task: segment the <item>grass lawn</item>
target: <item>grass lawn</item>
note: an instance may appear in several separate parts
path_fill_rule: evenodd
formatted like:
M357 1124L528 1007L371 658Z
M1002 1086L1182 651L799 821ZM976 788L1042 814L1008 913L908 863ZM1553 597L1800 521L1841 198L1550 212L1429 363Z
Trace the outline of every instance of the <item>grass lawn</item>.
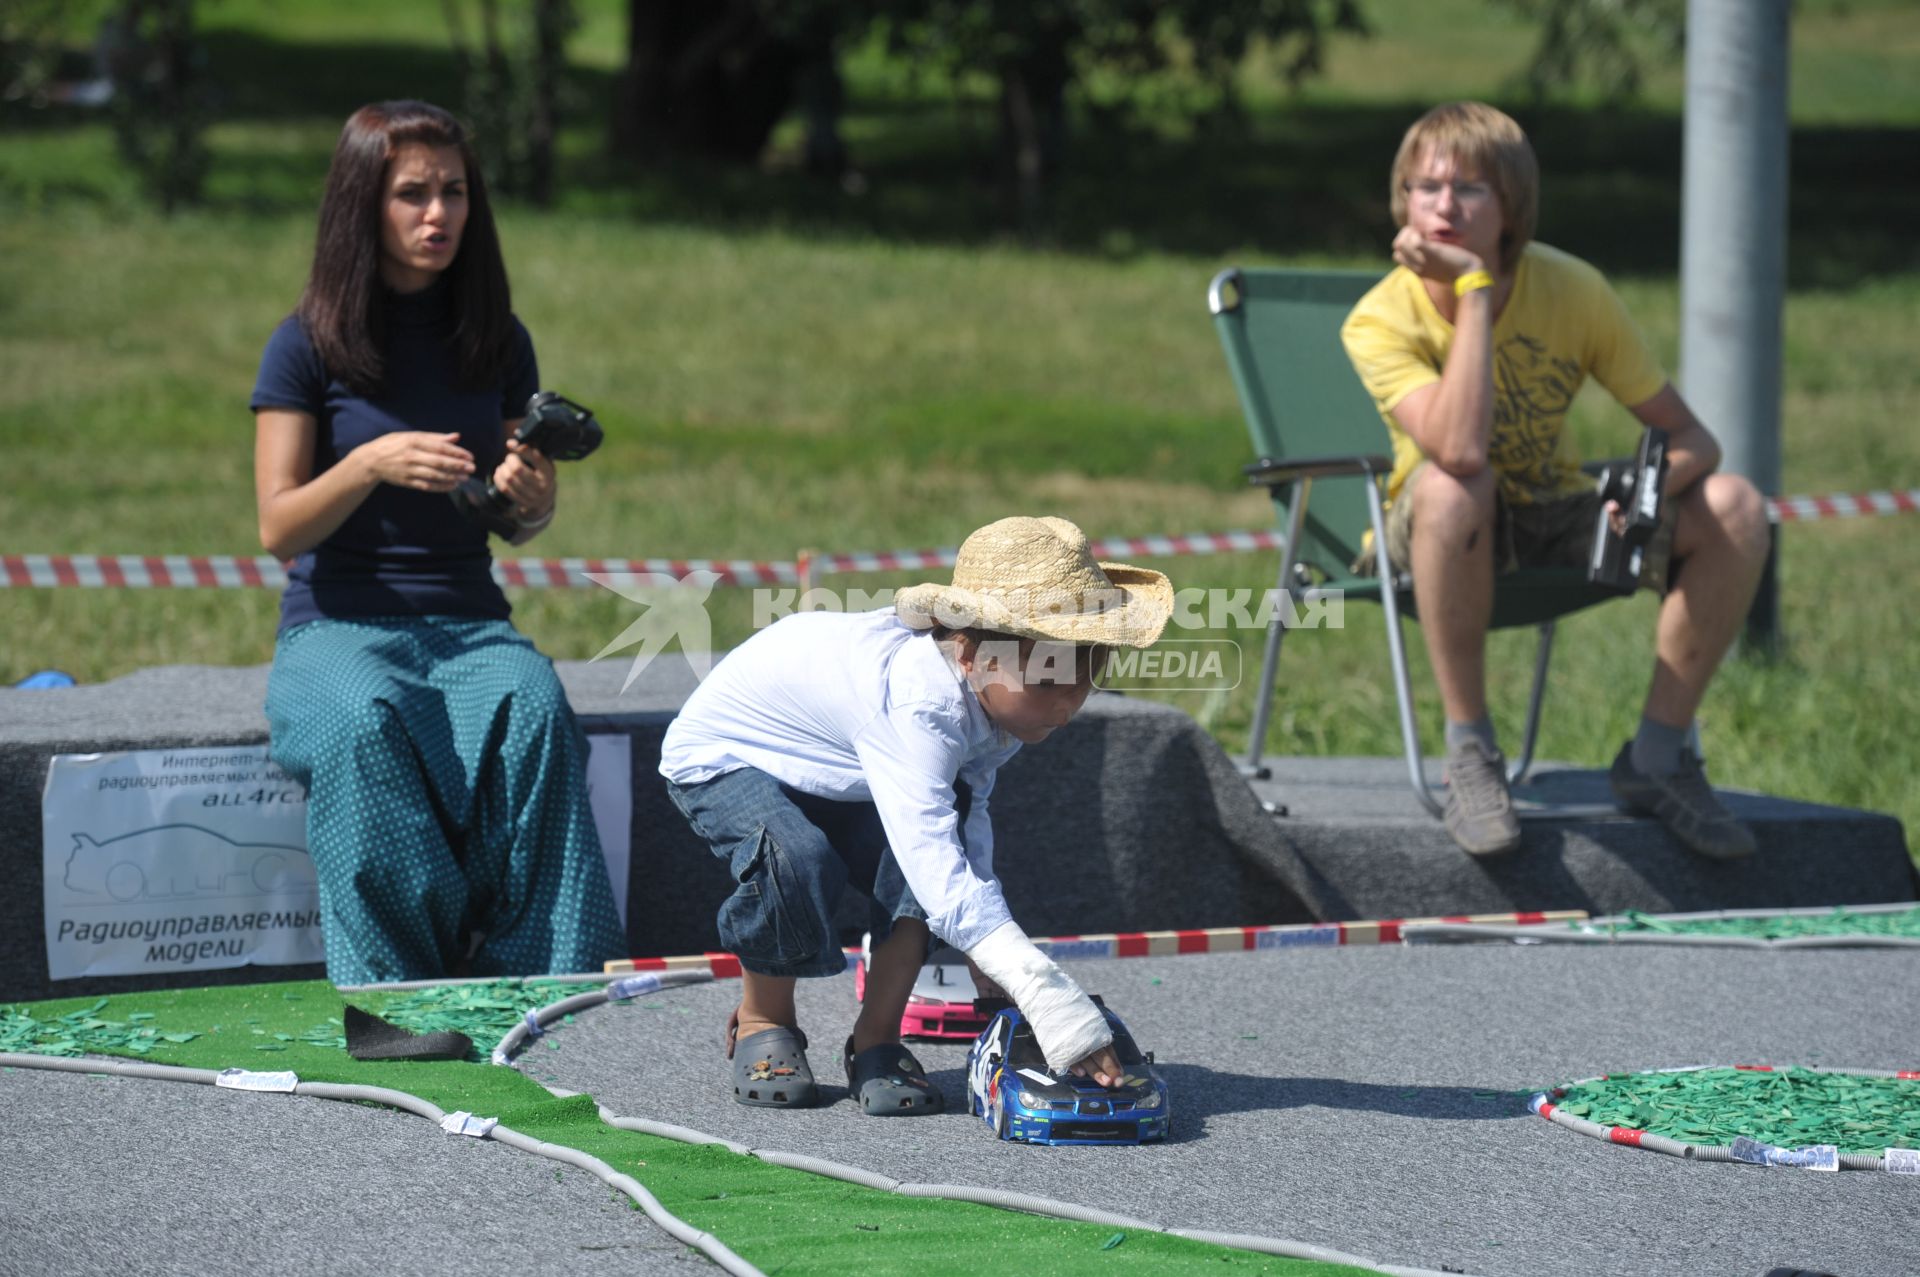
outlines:
M610 434L603 451L565 473L564 514L533 549L543 555L791 558L795 551L954 545L974 526L1009 513L1060 513L1100 536L1269 527L1271 507L1236 481L1249 446L1202 299L1209 276L1228 262L1379 264L1389 234L1382 177L1400 129L1434 95L1494 94L1525 59L1530 33L1474 0L1369 5L1378 36L1335 46L1327 77L1294 98L1252 82L1252 121L1235 137L1088 124L1050 214L1044 249L1013 243L993 227L980 116L862 51L850 61L849 137L870 184L860 198L806 181L777 155L759 170L634 169L604 157L600 126L625 32L614 0L594 0L573 46L581 104L564 142L563 202L552 214L508 207L501 218L518 308L539 344L545 383L595 406ZM0 552L256 554L246 396L265 335L297 298L311 245L313 205L339 119L367 97L416 93L458 100L432 8L230 0L203 6L212 66L225 95L207 208L165 221L141 207L97 121L0 113L0 436L12 446L0 504ZM1909 237L1920 189L1920 17L1908 5L1860 2L1796 7L1791 294L1786 314L1785 489L1792 494L1918 486L1920 263ZM1917 657L1906 590L1920 578L1920 519L1886 518L1787 528L1782 539L1783 652L1729 665L1701 715L1716 781L1883 811L1920 824ZM1520 109L1547 167L1541 235L1608 268L1669 366L1677 364L1678 77L1666 68L1632 110ZM7 591L0 683L52 665L94 682L150 664L266 662L277 603L268 591ZM1286 753L1394 753L1399 748L1377 615L1356 605L1343 629L1291 641L1270 749ZM1651 599L1580 615L1563 627L1541 749L1544 756L1602 765L1632 729L1651 664ZM604 591L519 591L517 618L551 656L592 657L631 620L631 605ZM1526 635L1496 635L1491 649L1496 719L1517 740L1532 647ZM1264 588L1270 554L1158 562L1183 587ZM1234 750L1244 748L1253 688L1173 697ZM1574 424L1589 451L1623 451L1636 433L1626 413L1589 394ZM746 591L715 594L716 643L750 632ZM1440 713L1413 641L1425 725ZM911 575L829 579L869 589L912 582ZM1259 635L1235 632L1254 668Z

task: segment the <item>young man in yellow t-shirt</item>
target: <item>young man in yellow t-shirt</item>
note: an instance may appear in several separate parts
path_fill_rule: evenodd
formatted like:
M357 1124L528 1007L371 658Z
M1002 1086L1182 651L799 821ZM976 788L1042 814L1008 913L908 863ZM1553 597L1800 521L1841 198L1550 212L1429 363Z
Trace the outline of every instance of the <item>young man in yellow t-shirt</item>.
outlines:
M1636 737L1621 748L1610 773L1616 799L1630 812L1656 816L1686 845L1704 856L1728 860L1752 853L1753 837L1716 799L1685 739L1705 690L1750 606L1770 543L1764 501L1749 480L1716 472L1721 449L1670 383L1601 273L1577 258L1533 241L1539 171L1529 142L1513 119L1482 103L1437 106L1408 130L1391 171L1395 269L1359 302L1341 330L1347 351L1388 424L1396 462L1389 482L1388 549L1396 569L1409 572L1447 720L1448 829L1465 851L1483 855L1515 850L1521 835L1485 700L1485 647L1495 574L1521 565L1584 564L1600 502L1565 430L1565 415L1582 382L1591 375L1642 422L1669 431L1668 528L1656 541L1642 585L1663 590L1654 675Z

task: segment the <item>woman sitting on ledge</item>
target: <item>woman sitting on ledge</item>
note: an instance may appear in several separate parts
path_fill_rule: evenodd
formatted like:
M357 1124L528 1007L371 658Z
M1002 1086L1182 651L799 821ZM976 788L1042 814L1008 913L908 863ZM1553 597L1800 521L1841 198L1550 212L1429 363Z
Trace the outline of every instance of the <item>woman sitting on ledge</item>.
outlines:
M327 178L312 269L298 308L269 338L254 391L258 515L264 547L291 565L266 702L274 761L308 786L308 840L319 881L329 979L343 985L467 974L538 974L595 970L625 947L584 787L585 739L549 661L510 625L483 529L467 521L446 495L469 476L486 475L513 501L523 543L553 518L556 476L551 460L509 439L539 381L531 338L511 313L508 282L483 180L459 122L424 102L390 102L363 107L346 122Z

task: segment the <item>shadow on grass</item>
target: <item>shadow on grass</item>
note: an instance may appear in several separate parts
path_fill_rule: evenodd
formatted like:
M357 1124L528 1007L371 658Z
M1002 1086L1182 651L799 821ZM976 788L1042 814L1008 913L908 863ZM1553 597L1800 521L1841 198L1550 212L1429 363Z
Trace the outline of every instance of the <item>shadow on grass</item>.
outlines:
M742 231L782 228L820 235L965 245L1014 238L1064 251L1119 258L1150 251L1202 256L1384 257L1391 230L1384 175L1401 133L1426 103L1333 103L1305 100L1231 124L1201 125L1176 138L1108 116L1082 116L1046 208L1017 236L1010 235L997 180L990 110L916 98L856 98L845 127L864 186L858 194L773 160L755 168L675 158L642 163L609 155L605 142L616 80L610 72L575 68L568 78L572 126L561 179L563 209ZM316 125L311 143L218 156L214 205L262 212L306 206L324 173L333 124L365 101L412 95L458 106L461 94L457 63L445 46L365 42L289 42L246 31L215 31L205 38L222 122ZM1682 127L1679 115L1631 108L1600 111L1507 104L1533 137L1544 166L1540 237L1623 274L1671 274L1678 268ZM1847 286L1887 273L1920 269L1909 227L1920 206L1920 128L1802 127L1791 134L1790 282L1797 287ZM71 127L81 117L11 108L0 119L7 129ZM42 189L76 197L86 182L58 180Z
M377 100L415 98L456 106L462 98L460 70L450 46L364 41L292 42L242 30L209 31L204 38L212 81L219 87L222 117L265 122L320 116L342 120L361 105ZM602 77L577 69L570 74L574 82Z
M1060 250L1123 258L1145 250L1212 257L1234 254L1384 259L1392 231L1385 173L1403 130L1426 104L1297 104L1234 129L1174 139L1100 123L1081 128L1043 219L1029 238ZM575 180L602 198L624 188L635 213L751 229L772 223L895 240L977 243L1007 236L994 181L990 139L925 127L925 151L887 157L878 145L855 150L867 188L859 197L793 172L719 170L685 162L638 177L605 159ZM1679 267L1682 123L1678 116L1649 112L1592 113L1511 106L1533 137L1544 164L1540 237L1623 274L1673 274ZM1801 128L1791 135L1788 274L1794 287L1849 286L1885 273L1920 269L1908 228L1920 206L1920 129ZM944 111L922 105L921 120Z

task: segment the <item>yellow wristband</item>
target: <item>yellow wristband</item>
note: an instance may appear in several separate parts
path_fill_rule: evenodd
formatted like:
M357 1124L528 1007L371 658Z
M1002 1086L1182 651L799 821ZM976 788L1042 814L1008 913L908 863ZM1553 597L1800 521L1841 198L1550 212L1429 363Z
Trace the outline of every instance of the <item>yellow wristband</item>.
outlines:
M1469 292L1493 287L1495 282L1491 274L1485 270L1475 270L1459 276L1454 282L1453 288L1456 298L1462 297Z

